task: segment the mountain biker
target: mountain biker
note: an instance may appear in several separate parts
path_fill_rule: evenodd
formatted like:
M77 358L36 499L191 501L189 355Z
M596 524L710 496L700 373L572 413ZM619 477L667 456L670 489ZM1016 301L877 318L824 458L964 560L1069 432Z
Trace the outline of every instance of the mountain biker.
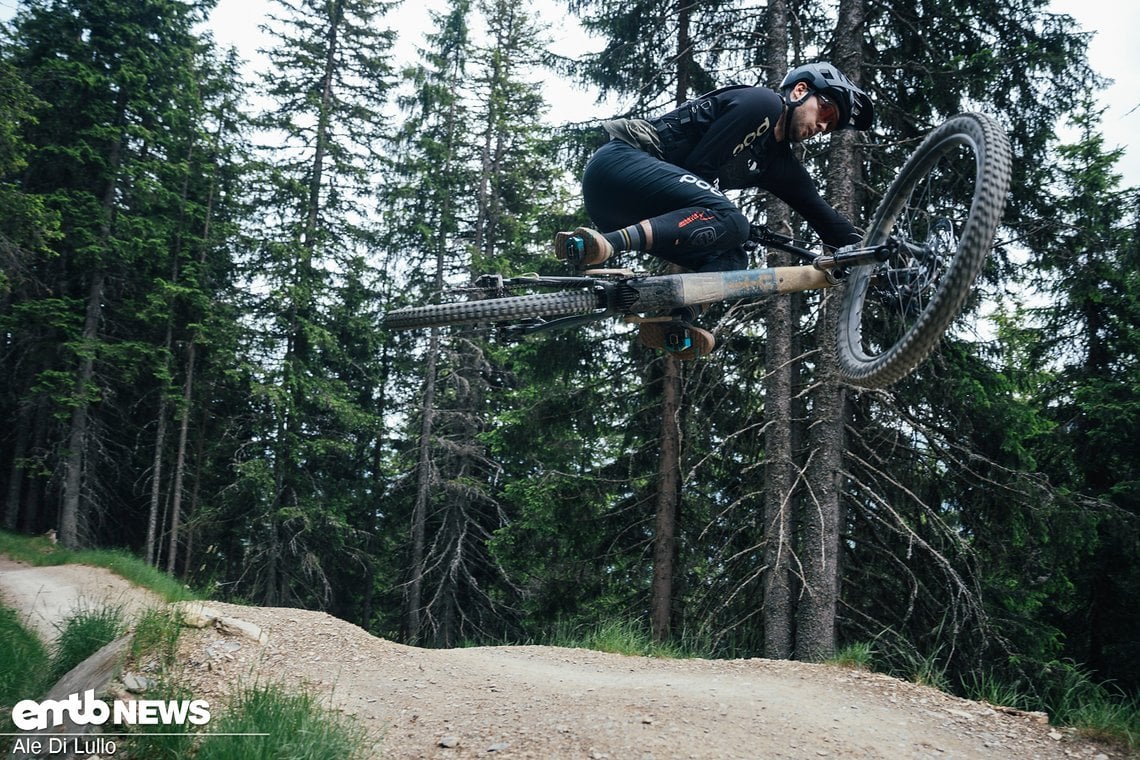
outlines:
M600 265L617 251L642 250L696 272L742 270L749 264L743 246L750 234L750 220L723 194L724 190L757 187L770 191L803 217L828 247L841 247L861 240L853 224L825 202L791 146L838 129L868 130L873 120L873 106L868 95L831 64L819 61L794 68L783 80L778 91L751 85L730 86L707 93L654 120L617 119L601 125L611 138L589 161L581 183L586 210L596 227L556 233L555 254L564 259L569 238L581 239L583 265ZM696 306L675 311L671 322L647 322L640 324L640 340L650 348L665 348L685 360L708 354L716 344L712 333L691 324L700 311Z

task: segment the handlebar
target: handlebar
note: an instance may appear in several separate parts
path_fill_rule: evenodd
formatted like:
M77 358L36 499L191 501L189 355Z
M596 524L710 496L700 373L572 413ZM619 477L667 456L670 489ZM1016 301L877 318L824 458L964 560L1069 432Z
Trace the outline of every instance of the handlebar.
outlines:
M814 263L817 258L817 254L797 243L794 238L773 231L764 225L752 224L750 228L750 234L745 246L748 250L754 250L761 246L773 248L795 255L807 263Z
M790 253L820 269L826 271L849 266L856 266L874 262L879 263L888 261L901 247L905 247L913 253L916 246L891 236L884 244L868 247L853 245L841 248L830 254L818 254L798 244L792 237L774 232L764 225L752 224L747 245L752 250L762 245Z

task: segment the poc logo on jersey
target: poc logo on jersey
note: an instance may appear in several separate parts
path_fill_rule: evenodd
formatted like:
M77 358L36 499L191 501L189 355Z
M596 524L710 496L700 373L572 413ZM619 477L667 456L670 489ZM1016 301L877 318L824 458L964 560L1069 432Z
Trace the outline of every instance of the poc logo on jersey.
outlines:
M770 128L770 121L767 117L757 128L745 136L741 143L736 146L732 152L734 156L738 154L742 151L750 147L758 139L767 133Z
M691 174L684 174L679 181L683 184L692 184L702 189L720 195L724 195L721 191L713 185Z

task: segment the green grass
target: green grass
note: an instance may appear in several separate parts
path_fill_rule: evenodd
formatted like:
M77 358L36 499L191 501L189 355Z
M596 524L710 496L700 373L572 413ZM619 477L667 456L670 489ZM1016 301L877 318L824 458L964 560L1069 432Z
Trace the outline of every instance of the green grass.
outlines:
M124 614L121 607L109 606L95 609L81 610L68 617L60 627L60 634L57 640L49 671L49 682L53 683L107 644L113 641L125 632Z
M984 702L992 705L1008 707L1018 709L1028 709L1029 703L1026 697L1016 686L1003 681L998 676L991 672L967 674L963 679L962 687L963 695L968 699Z
M153 591L168 602L197 599L198 595L182 583L127 551L115 549L103 550L71 550L52 543L44 538L23 536L0 530L0 553L33 566L48 566L68 564L89 565L108 569L134 584Z
M136 726L130 735L121 739L119 748L126 757L155 760L274 760L285 758L292 760L362 760L370 756L371 741L364 730L352 719L320 705L317 698L306 692L290 692L276 685L250 687L240 692L229 706L220 708L218 703L211 703L209 729L201 734L197 726ZM188 691L164 683L146 693L148 699L171 700L189 700L195 698Z
M122 741L123 756L176 760L267 760L285 757L297 760L350 760L369 756L367 735L351 720L319 705L316 698L306 693L288 693L280 687L268 686L243 691L229 710L213 713L209 732L200 737L190 732L144 730ZM0 706L10 707L18 700L41 697L56 679L123 633L126 627L120 607L79 611L64 622L54 654L23 626L15 610L0 608ZM29 538L0 530L0 554L34 566L78 564L105 568L172 603L201 597L172 577L123 550L68 550L41 537ZM181 623L176 610L153 609L145 611L137 622L131 644L131 658L155 657L164 670L175 667ZM193 699L193 695L161 678L158 685L147 692L147 699ZM219 733L259 734L263 736L220 736ZM10 710L0 711L1 721Z
M1097 683L1090 672L1071 662L1053 662L1046 664L1030 678L1019 677L1017 681L1006 680L993 671L967 673L953 679L937 653L929 655L910 652L898 654L895 664L881 669L893 675L970 699L1022 710L1043 712L1048 715L1051 724L1076 728L1085 738L1119 747L1126 756L1132 756L1140 747L1140 699L1109 684ZM854 644L840 651L831 662L853 664L864 669L877 670L877 654L871 645Z
M10 709L18 701L40 695L46 688L50 655L46 647L34 633L23 625L15 611L0 604L0 641L4 642L0 649L0 718L7 718L10 714Z
M1068 713L1064 723L1078 728L1083 735L1093 739L1116 744L1133 751L1140 750L1140 699L1112 693L1109 689L1103 689L1104 693L1083 702Z
M260 686L240 692L228 709L212 703L209 730L199 735L197 726L137 726L129 737L122 739L121 748L125 756L161 760L251 760L289 757L299 760L323 760L365 758L369 739L354 721L319 705L316 698L306 693L290 693L277 686ZM181 627L179 617L175 611L151 610L143 616L136 627L131 647L132 659L156 657L166 674L176 665L177 644ZM171 700L190 700L196 697L183 687L174 686L164 677L156 687L147 690L146 699Z
M1088 671L1070 662L1051 662L1041 679L1046 685L1039 699L1040 708L1049 714L1052 722L1077 728L1088 737L1117 744L1129 750L1140 750L1140 699L1133 695L1127 695L1111 685L1094 681Z
M615 654L669 658L686 658L703 656L703 648L699 643L683 638L681 643L654 641L648 628L642 622L626 619L617 619L593 624L563 623L556 627L546 639L550 645L571 648L580 648Z
M138 660L144 657L154 657L163 668L168 669L176 664L178 643L182 630L182 617L178 611L170 608L158 609L151 608L143 612L135 626L130 648L132 659Z
M269 685L247 689L220 719L211 722L213 734L243 734L245 735L205 736L194 760L275 760L280 757L295 760L350 760L367 757L368 738L362 729L349 719L319 705L315 697L307 693L290 693L277 686Z
M128 758L145 758L149 760L180 760L194 757L196 737L192 731L175 725L154 724L133 726L131 735L120 740L117 752ZM146 699L181 701L196 698L186 689L163 681L147 690Z
M1140 700L1095 681L1074 665L1053 663L1030 694L989 674L968 676L958 691L969 698L1021 709L1046 711L1055 724L1075 727L1091 738L1120 745L1128 751L1140 750ZM0 706L38 695L50 684L50 674L61 674L109 641L123 628L108 611L82 614L65 624L62 649L53 656L19 621L15 611L0 608L0 696ZM337 718L335 730L359 738L360 733L349 723L341 724L338 716L325 712L308 695L290 695L272 688L244 694L236 719L275 727L266 729L286 744L256 742L248 747L229 741L238 750L224 755L227 737L213 737L201 745L208 758L289 756L303 759L359 756L359 748L323 754L324 731L308 723ZM129 553L121 550L67 550L42 538L28 538L0 530L0 553L35 566L82 564L105 568L171 602L200 598L191 589ZM616 620L591 624L561 624L546 639L547 644L629 655L673 658L710 656L711 647L683 636L680 644L655 642L642 621ZM165 667L173 663L179 626L169 613L152 611L141 618L131 650L136 656L143 651L156 653ZM946 692L952 691L947 671L937 656L911 655L899 675ZM863 669L874 669L876 654L870 643L845 646L830 662ZM181 740L173 738L170 751L155 748L147 757L199 757L180 750ZM339 739L329 739L331 746L340 747Z
M60 634L53 651L43 644L37 635L23 624L16 611L0 604L0 732L13 732L15 727L11 720L11 708L18 702L25 699L37 699L43 696L59 678L100 648L116 638L122 630L121 611L116 608L78 612L67 619L60 627ZM0 742L1 750L5 742Z
M873 644L866 642L853 642L838 650L835 655L827 660L828 663L849 668L863 670L871 670L873 666L874 652Z

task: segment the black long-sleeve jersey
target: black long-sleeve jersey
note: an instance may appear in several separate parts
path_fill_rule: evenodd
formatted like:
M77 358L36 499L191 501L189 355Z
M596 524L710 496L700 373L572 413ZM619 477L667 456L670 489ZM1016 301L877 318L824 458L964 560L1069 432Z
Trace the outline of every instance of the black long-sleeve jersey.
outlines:
M773 193L803 217L827 245L838 247L859 242L860 236L853 225L822 198L814 182L787 141L776 141L774 129L785 108L780 94L766 88L745 85L722 88L695 99L675 110L651 121L661 138L663 159L689 171L724 190L758 187Z

